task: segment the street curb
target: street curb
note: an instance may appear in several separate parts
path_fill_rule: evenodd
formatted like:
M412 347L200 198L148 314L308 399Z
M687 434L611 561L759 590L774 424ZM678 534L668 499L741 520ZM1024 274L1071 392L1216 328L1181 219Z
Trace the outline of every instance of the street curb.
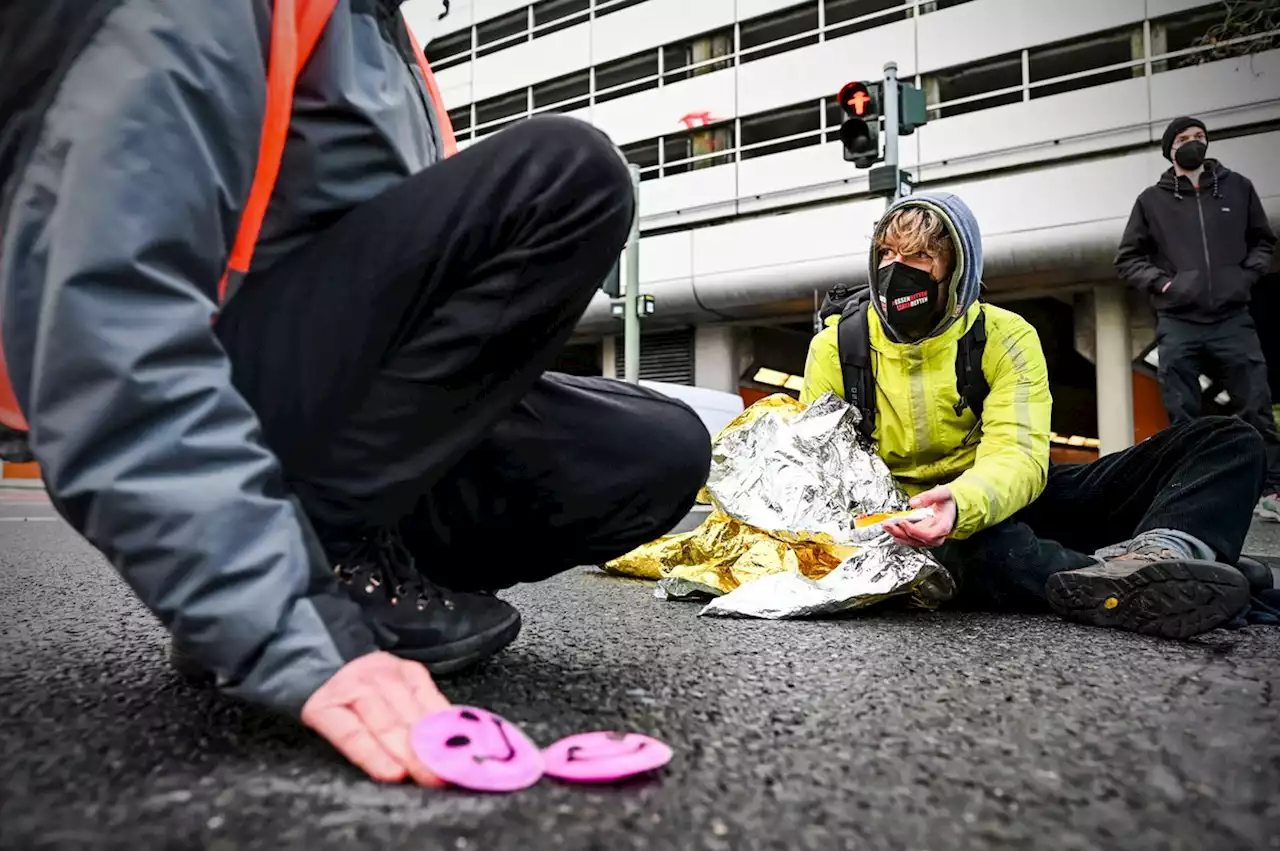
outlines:
M34 491L41 491L45 490L44 482L40 479L18 479L0 478L0 491L11 490Z

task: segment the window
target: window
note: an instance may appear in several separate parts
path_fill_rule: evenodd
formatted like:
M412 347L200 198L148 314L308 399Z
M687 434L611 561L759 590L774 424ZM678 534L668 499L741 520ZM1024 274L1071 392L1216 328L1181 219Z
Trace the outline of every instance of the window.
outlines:
M595 72L595 102L600 103L656 87L658 83L658 52L654 49L598 66Z
M954 7L970 1L971 0L928 0L920 3L920 14L924 14Z
M1066 42L1028 50L1030 84L1128 62L1143 57L1143 29L1130 27L1105 33L1099 33ZM1139 65L1032 88L1031 98L1044 97L1143 75L1145 67Z
M596 0L595 17L599 17L637 5L645 0Z
M740 153L743 160L819 144L822 139L818 133L821 125L821 108L815 100L788 107L742 118L740 122L740 145L745 149ZM785 140L772 144L760 144L776 139ZM800 134L811 134L800 138L789 138ZM748 147L757 144L762 146L753 148Z
M507 118L519 118L524 116L528 109L528 89L523 89L495 97L475 104L475 120L478 136L493 132L506 124L490 127L484 127L493 122L497 122Z
M772 15L757 17L741 23L739 31L739 48L741 52L741 63L749 62L818 43L818 2L810 2ZM800 37L804 33L812 34Z
M682 174L692 170L728 164L733 161L733 155L705 156L721 151L731 150L734 146L733 124L724 123L704 128L678 133L663 138L663 176Z
M732 60L728 59L718 62L708 61L723 56L730 56L733 51L732 30L727 29L702 35L687 41L663 47L664 74L663 83L670 84L696 76L732 67Z
M824 101L824 109L826 113L825 125L827 129L825 136L825 142L836 142L840 140L839 128L845 119L845 113L834 95ZM935 117L930 114L930 118Z
M1153 46L1153 55L1158 55L1175 52L1199 46L1212 30L1221 26L1225 18L1223 4L1215 4L1208 7L1204 7L1176 16L1152 22L1153 40L1160 40L1161 44ZM1194 63L1199 58L1193 56L1180 58ZM1160 36L1156 35L1156 29L1160 30Z
M498 123L485 127L480 127L474 130L473 135L476 140L497 132L518 121L522 120L527 116L521 115L508 121Z
M529 17L529 8L525 7L516 12L476 25L477 56L485 56L528 39Z
M471 107L468 105L448 112L448 116L456 137L460 139L466 138L470 138L472 125L471 114Z
M471 27L467 28L461 32L437 38L428 44L424 51L434 70L442 70L469 61L471 48Z
M589 105L590 81L588 71L582 71L533 86L533 106L535 110L554 112L567 112Z
M660 139L655 138L630 144L622 147L621 151L628 162L637 165L641 168L641 181L657 178L660 176L658 169Z
M826 38L831 39L857 32L870 29L910 17L910 3L904 4L903 0L823 0L826 4L825 11ZM890 10L899 10L893 14L884 14Z
M982 62L940 71L926 78L924 87L930 103L930 119L941 118L1018 102L1024 98L1021 89L1023 82L1021 53L1017 52ZM970 102L948 106L939 109L933 108L936 103L944 104L965 98L975 98ZM1018 86L1018 90L988 97L980 97L990 92L996 92Z
M1280 45L1280 5L1266 0L1243 0L1243 2L1221 2L1165 18L1152 21L1152 55L1157 56L1193 48L1209 48L1169 60L1153 63L1153 72L1158 73L1174 68L1273 49ZM1215 46L1220 42L1250 36L1260 37L1222 47Z
M586 21L589 19L590 0L545 0L532 6L534 38L540 37Z

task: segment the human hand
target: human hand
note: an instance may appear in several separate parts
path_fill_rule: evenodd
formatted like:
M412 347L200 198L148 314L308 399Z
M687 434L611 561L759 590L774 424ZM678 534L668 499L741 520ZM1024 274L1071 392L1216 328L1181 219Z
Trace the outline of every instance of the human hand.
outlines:
M421 785L440 788L446 784L418 761L410 743L411 730L424 716L449 707L449 702L439 691L426 668L419 663L403 660L384 652L374 652L350 661L309 698L302 710L301 721L328 741L349 760L378 782L399 783L409 777Z
M884 528L895 541L906 546L930 548L940 546L953 531L957 516L957 508L949 486L939 486L913 497L909 503L912 508L933 507L934 515L920 520L885 524Z

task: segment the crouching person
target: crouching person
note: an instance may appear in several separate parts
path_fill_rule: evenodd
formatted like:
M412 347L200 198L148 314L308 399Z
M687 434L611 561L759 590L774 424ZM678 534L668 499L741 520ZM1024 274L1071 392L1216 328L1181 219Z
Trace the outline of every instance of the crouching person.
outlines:
M1067 619L1173 638L1187 638L1224 625L1249 606L1250 584L1236 566L1267 465L1262 440L1251 426L1232 418L1203 418L1167 430L1126 451L1087 465L1049 465L1051 399L1044 355L1034 328L1014 313L979 301L983 268L980 230L968 206L951 194L920 193L893 205L877 226L870 254L870 288L826 304L826 327L811 341L801 400L808 404L831 390L863 413L862 429L916 507L932 506L934 516L890 528L901 544L927 548L957 577L961 603L982 608L1032 610L1047 606Z
M458 152L432 76L394 2L44 2L0 4L0 96L0 334L0 422L27 433L56 508L112 565L171 633L178 670L213 680L228 693L300 719L376 780L438 783L408 747L415 720L449 704L432 677L462 671L503 650L521 630L520 613L492 592L619 556L676 525L707 478L711 441L690 408L649 389L548 371L623 247L635 210L629 175L611 142L591 126L562 116L537 117Z

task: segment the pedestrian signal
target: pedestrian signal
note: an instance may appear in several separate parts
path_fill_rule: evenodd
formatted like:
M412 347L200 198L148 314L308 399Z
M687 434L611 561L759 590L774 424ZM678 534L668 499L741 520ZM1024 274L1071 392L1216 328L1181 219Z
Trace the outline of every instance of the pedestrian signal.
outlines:
M869 168L882 158L879 151L880 94L882 84L859 81L845 83L837 95L837 101L845 116L840 128L840 138L842 143L844 161L853 162L860 169Z

